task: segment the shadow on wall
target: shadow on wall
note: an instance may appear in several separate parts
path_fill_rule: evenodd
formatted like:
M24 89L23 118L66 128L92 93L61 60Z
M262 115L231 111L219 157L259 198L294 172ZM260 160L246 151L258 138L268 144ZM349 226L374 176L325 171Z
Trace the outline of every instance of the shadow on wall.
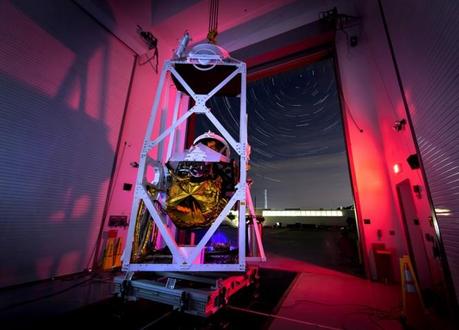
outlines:
M0 136L3 152L0 176L1 215L0 230L0 287L81 271L87 267L91 259L99 228L106 187L110 174L114 153L108 137L107 112L108 57L110 53L106 38L108 34L102 29L94 29L95 23L74 4L58 0L37 2L24 0L16 1L4 6L9 10L2 14L5 26L13 25L16 32L14 36L6 35L6 43L26 42L27 54L20 53L0 61L0 83L2 108L0 126ZM67 50L62 55L62 62L55 63L47 58L47 45L39 38L34 38L34 31L38 31L54 44L58 43ZM7 64L19 61L25 69L34 63L34 57L40 57L39 63L45 65L39 68L34 67L34 74L8 72ZM64 70L61 65L65 60L71 62L54 94L47 93L53 71ZM97 68L89 67L96 52L102 52L102 60ZM74 98L76 106L69 106L69 98ZM93 107L89 115L88 106Z

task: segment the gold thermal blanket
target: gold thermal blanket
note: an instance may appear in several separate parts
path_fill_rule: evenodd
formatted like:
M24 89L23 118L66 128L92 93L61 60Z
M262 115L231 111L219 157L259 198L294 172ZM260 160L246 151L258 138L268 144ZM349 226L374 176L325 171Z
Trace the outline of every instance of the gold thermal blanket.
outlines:
M189 177L184 177L173 176L171 185L168 190L166 205L166 210L169 216L176 226L181 229L189 229L193 228L206 227L210 226L223 209L227 202L222 196L222 179L219 177L198 182L191 181Z

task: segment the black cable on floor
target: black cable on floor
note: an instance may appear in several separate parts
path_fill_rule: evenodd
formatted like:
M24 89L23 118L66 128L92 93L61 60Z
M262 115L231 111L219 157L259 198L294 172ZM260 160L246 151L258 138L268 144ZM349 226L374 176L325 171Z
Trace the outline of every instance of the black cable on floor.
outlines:
M93 276L92 276L88 279L70 286L64 289L46 295L31 299L11 304L7 306L0 308L0 312L6 311L12 309L28 304L36 302L56 296L81 286L94 280Z

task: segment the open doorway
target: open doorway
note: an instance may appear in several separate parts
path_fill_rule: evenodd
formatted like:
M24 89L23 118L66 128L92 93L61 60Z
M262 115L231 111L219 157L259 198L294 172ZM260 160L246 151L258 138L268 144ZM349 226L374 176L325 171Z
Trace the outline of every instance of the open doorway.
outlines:
M363 274L362 263L359 254L359 239L349 172L333 58L327 58L316 62L249 82L247 86L248 138L251 149L249 178L253 179L252 195L258 214L264 217L264 240L268 256L287 262L324 267L355 274ZM207 105L234 137L238 135L238 118L234 118L236 102L226 97L213 97ZM196 120L194 138L209 130L207 124Z

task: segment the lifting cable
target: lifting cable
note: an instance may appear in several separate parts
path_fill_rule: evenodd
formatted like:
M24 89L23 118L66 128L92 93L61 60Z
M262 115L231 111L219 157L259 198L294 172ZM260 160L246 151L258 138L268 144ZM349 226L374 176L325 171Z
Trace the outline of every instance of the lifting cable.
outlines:
M216 40L218 33L218 16L219 4L219 0L210 0L209 20L209 24L208 31L207 39L209 43L216 44Z

